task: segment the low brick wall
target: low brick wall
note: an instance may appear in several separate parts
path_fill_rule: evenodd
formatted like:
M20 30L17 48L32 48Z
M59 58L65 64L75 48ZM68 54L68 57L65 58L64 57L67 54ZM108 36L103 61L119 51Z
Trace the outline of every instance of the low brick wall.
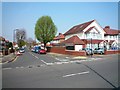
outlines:
M60 54L65 54L65 47L47 47L47 52L59 53Z
M105 51L105 55L112 54L118 54L119 53L120 55L120 50L107 50L109 51Z
M71 55L82 56L86 56L86 52L82 50L83 51L78 51L68 50L67 51L65 47L63 47L57 46L59 47L55 46L57 47L49 47L47 48L47 52L57 53L62 54ZM105 55L111 54L115 54L120 53L120 49L119 51L117 50L107 50L109 51L105 51Z
M84 51L78 51L66 50L66 52L65 50L66 54L71 55L81 56L85 56L86 54L86 52Z
M68 50L67 51L65 47L48 47L47 50L47 52L59 53L60 54L72 55L81 56L85 56L86 55L85 51L78 51Z

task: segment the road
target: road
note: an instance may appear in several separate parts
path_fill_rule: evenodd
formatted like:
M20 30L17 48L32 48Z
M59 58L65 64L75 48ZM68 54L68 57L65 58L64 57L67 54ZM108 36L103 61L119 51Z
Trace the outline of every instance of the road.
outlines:
M26 51L24 54L19 57L17 57L15 61L10 63L3 64L2 67L2 71L3 79L2 84L3 88L113 88L118 87L118 55L110 55L104 56L100 58L88 58L87 60L83 60L79 61L80 60L74 61L71 58L73 57L65 56L55 56L50 54L42 55L37 54L32 52Z

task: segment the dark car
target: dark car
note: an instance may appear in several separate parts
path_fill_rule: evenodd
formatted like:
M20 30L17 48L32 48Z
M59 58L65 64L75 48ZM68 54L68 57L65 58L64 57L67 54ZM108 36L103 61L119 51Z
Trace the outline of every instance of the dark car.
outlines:
M35 53L39 53L39 52L41 49L41 47L39 46L35 46Z

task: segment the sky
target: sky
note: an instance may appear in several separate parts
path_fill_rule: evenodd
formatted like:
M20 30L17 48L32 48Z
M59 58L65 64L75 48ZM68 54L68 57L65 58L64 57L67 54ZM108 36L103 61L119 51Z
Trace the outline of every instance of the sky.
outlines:
M47 15L51 17L54 22L55 26L56 25L58 33L64 33L70 29L72 27L79 24L90 21L94 19L103 27L104 27L107 25L114 29L118 29L118 3L116 2L2 2L2 34L1 32L0 35L1 37L1 33L4 38L5 37L7 40L12 41L13 41L13 30L15 29L19 29L23 28L25 29L27 33L27 37L35 39L35 35L34 34L36 21L42 16Z

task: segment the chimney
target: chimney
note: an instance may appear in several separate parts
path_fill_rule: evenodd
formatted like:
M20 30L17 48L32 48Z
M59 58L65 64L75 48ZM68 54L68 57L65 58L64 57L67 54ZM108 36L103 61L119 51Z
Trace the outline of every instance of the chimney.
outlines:
M106 29L110 29L110 26L105 26Z
M62 33L59 33L60 36Z

